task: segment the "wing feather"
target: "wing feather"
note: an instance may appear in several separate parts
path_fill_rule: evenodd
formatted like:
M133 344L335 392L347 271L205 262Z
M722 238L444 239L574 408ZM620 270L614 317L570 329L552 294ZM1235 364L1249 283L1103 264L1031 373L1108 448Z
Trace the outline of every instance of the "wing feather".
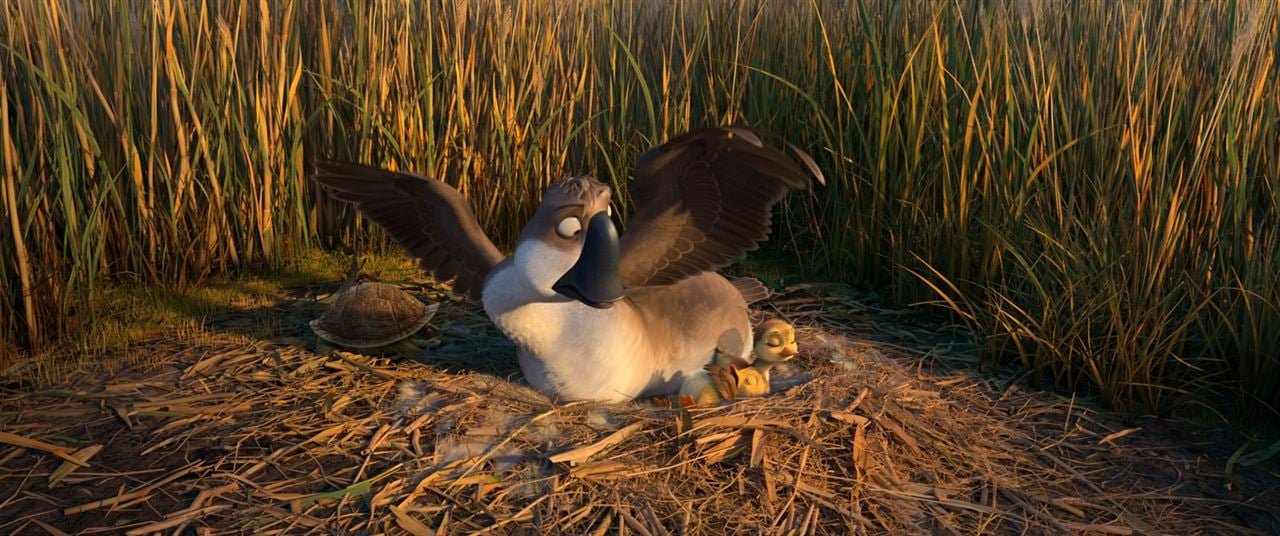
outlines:
M738 376L734 366L722 366L718 364L710 364L703 367L712 380L714 388L722 399L730 401L735 399L738 385Z
M723 127L696 130L676 138L642 155L635 167L633 191L638 211L621 239L623 284L630 288L671 284L701 272L720 268L758 248L771 231L773 206L791 189L805 189L810 181L810 174L783 152L765 145L752 130L742 127ZM807 167L816 171L811 158L796 149Z
M347 162L318 161L311 178L326 189L333 198L353 205L363 215L378 224L408 253L418 259L421 268L443 282L453 280L454 292L479 300L486 275L504 257L483 232L470 205L457 190L440 181L415 174L403 173Z
M768 288L763 283L756 279L748 277L738 277L730 280L731 284L736 288L743 297L745 302L749 304L768 299L771 293Z

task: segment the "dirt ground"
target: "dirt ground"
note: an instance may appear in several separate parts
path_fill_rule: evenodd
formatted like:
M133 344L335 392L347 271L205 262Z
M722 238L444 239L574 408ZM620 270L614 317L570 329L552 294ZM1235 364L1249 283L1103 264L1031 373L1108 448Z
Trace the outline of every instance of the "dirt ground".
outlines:
M777 372L771 396L683 410L661 399L624 404L556 403L521 384L512 346L495 333L479 309L426 284L412 289L426 300L445 302L421 335L426 349L411 359L346 353L319 354L306 322L325 309L315 298L333 288L300 289L269 307L214 315L203 324L111 352L64 384L31 386L24 366L6 371L0 403L0 534L421 534L546 532L580 534L919 534L1280 534L1280 478L1274 461L1230 460L1243 440L1234 432L1201 428L1185 422L1120 416L1089 401L1028 388L1010 378L974 372L965 339L902 311L880 308L846 288L829 285L792 286L757 310L757 319L780 315L798 327L802 355Z

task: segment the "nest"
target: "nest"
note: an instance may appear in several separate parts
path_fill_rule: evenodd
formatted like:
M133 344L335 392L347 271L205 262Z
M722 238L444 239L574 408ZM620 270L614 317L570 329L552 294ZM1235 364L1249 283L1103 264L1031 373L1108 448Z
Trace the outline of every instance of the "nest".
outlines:
M775 372L773 395L719 406L682 409L661 398L627 404L557 403L520 383L512 349L498 338L473 306L448 302L426 332L437 340L415 360L345 353L318 355L304 325L317 311L306 298L283 299L269 316L286 319L274 339L245 335L233 327L262 320L250 314L119 350L119 366L81 374L62 385L6 390L0 436L0 533L225 534L541 532L666 534L779 533L956 533L1243 534L1276 530L1280 499L1270 491L1280 480L1258 468L1235 472L1227 490L1211 438L1194 448L1166 422L1125 421L1084 402L950 365L965 358L957 342L860 301L838 286L790 288L756 316L781 316L797 324L802 355Z

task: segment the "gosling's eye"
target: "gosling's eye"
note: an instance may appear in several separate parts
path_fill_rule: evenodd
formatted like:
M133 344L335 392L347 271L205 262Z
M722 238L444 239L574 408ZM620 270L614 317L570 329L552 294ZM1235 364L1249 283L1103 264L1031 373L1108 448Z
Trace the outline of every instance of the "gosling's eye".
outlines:
M768 341L768 346L773 347L777 347L782 345L782 340L778 337L770 337Z
M556 228L556 233L563 238L571 238L577 235L582 230L582 222L576 217L567 217L560 222Z
M612 214L612 208L610 204L608 207L607 205L607 213L611 218Z

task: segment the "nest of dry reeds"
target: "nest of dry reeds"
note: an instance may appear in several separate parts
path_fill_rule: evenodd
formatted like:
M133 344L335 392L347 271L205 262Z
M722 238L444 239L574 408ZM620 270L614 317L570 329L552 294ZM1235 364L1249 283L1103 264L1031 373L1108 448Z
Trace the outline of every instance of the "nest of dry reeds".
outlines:
M520 384L512 353L473 306L447 302L425 334L435 339L416 360L345 353L319 355L304 324L323 306L306 297L285 298L270 310L211 319L203 329L175 333L117 351L117 360L60 385L32 389L10 370L0 434L0 532L61 534L394 533L424 534L548 532L581 534L862 533L1024 533L1176 534L1265 532L1277 527L1274 474L1235 472L1227 488L1212 450L1196 450L1173 433L1155 434L1178 423L1128 422L1075 399L1026 389L1017 383L949 366L961 346L892 312L869 306L839 287L792 287L769 303L760 316L782 316L798 326L802 355L776 372L774 394L721 406L681 409L659 399L626 404L558 403ZM264 340L243 329L270 316L280 327L277 336Z

